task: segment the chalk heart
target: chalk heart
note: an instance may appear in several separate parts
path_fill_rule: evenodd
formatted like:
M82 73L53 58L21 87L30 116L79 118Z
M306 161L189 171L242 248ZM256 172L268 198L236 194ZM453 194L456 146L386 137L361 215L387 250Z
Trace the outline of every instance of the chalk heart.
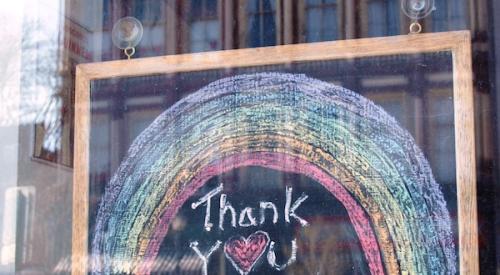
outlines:
M262 231L258 231L250 235L247 239L241 236L233 237L226 241L224 248L225 255L231 262L236 269L242 274L248 274L252 269L262 255L263 255L270 240L268 234Z

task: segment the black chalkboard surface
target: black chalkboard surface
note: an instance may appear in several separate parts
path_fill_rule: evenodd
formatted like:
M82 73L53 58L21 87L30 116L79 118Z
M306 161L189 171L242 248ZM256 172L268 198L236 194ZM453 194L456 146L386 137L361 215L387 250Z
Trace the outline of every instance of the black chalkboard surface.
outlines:
M463 170L456 167L468 153L456 150L463 147L463 117L456 114L466 106L462 101L461 73L457 71L457 55L454 48L439 50L362 56L330 59L293 59L288 62L252 65L210 67L198 70L183 70L182 63L177 63L179 70L135 76L115 74L111 77L91 79L89 85L88 194L84 252L90 258L84 271L91 273L178 274L329 274L462 273L473 268L468 260L464 262L463 235L470 227L459 223L458 217L471 214L463 209L461 196L471 196L470 190L465 190ZM206 60L218 57L217 53L205 55ZM254 52L262 59L265 50Z

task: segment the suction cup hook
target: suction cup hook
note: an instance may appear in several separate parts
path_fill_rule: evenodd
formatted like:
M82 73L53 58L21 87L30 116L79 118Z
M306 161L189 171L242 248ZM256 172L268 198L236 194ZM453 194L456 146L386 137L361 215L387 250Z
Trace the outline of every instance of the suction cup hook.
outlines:
M431 14L435 9L434 0L401 0L401 8L404 14L412 20L409 30L410 34L414 34L422 32L422 27L418 21L419 20L424 18Z
M422 27L421 24L416 21L410 24L409 31L410 34L417 34L421 32L422 31Z
M140 21L133 17L125 17L118 20L114 25L112 31L112 40L114 45L119 48L123 50L129 60L135 53L135 46L137 46L141 40L143 35L143 27Z

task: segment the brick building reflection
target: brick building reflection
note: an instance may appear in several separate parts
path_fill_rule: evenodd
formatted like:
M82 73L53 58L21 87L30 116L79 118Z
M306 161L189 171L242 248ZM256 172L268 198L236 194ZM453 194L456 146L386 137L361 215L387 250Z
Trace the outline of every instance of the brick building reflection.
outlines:
M64 37L60 65L60 79L64 84L64 108L71 108L75 64L113 60L123 58L123 54L112 45L110 34L113 22L124 16L136 16L144 24L144 38L137 48L136 58L172 54L323 41L406 34L409 22L399 8L399 0L361 0L356 1L338 0L301 0L297 1L249 0L202 0L180 1L176 0L148 1L129 0L123 1L101 0L97 1L67 0L64 7L62 32ZM436 168L437 181L445 185L454 185L454 168L443 156L449 156L454 150L449 134L453 126L453 115L442 111L449 108L449 92L445 88L452 77L448 72L437 69L430 74L395 74L389 69L382 69L339 83L332 79L335 83L347 86L354 90L366 90L365 96L373 100L398 119L401 124L410 131L419 145L428 147L431 154L427 156ZM94 206L98 204L100 191L112 175L133 139L162 111L183 96L179 91L187 93L196 89L208 79L220 77L221 73L203 72L193 78L201 81L186 81L177 77L136 79L136 83L127 83L133 90L118 81L107 83L109 93L98 94L93 106L95 113L93 140L95 160L91 165L91 183L97 191L90 201ZM487 46L487 16L482 16L487 6L486 1L445 0L436 2L436 11L423 21L424 33L468 28L472 30L476 64L485 63L488 57ZM493 122L489 112L477 112L478 161L480 173L479 185L493 186L491 169L494 156L491 126ZM26 250L25 255L37 255L18 262L20 269L35 264L55 272L64 272L67 266L68 245L53 246L57 253L43 253L41 246L30 245L34 240L27 238L17 247ZM71 165L72 153L72 126L66 126L63 131L54 133L63 137L62 148L54 153L35 142L34 157L48 160L63 159L66 165ZM488 110L491 98L487 85L489 75L479 74L476 80L476 110ZM181 258L172 256L161 259L157 267L162 270L183 267L186 271L199 269L199 263L189 257ZM41 198L39 192L34 193L35 204L47 210L47 201L53 203L70 201L71 194L51 194L44 192L44 196L53 196L53 199ZM326 62L312 65L319 78L329 80L327 73L331 65ZM43 125L38 125L34 135L40 140L54 138ZM28 168L20 167L20 172L33 181L37 173L36 166ZM430 89L418 92L412 84L417 81L426 82ZM166 93L162 87L174 84L178 89L175 93ZM62 223L71 219L65 211L63 216L53 218ZM39 182L35 189L46 189L50 182ZM378 60L387 64L399 64L397 59ZM72 125L71 115L64 117L64 125ZM40 238L46 235L55 240L54 232L42 232ZM49 223L55 220L37 219L38 223ZM431 118L422 117L427 112L437 115ZM18 229L16 233L22 235L25 229ZM59 242L71 243L70 238ZM493 208L483 210L493 213ZM482 244L491 247L495 244Z

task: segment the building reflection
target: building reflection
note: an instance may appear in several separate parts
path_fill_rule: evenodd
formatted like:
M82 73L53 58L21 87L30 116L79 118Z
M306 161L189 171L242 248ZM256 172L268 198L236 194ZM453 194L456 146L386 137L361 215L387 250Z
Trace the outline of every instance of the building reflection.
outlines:
M0 256L0 261L1 265L13 265L23 263L28 263L32 260L33 254L33 241L35 226L34 227L35 203L35 197L36 193L34 187L24 186L26 187L12 187L7 189L4 195L4 202L5 204L3 214L2 242Z
M21 151L25 156L19 164L20 186L6 192L3 218L1 264L6 265L16 262L20 271L34 265L54 274L68 272L71 237L70 217L71 194L71 170L56 165L71 166L73 149L73 133L74 69L76 64L120 59L126 57L111 43L111 30L114 22L123 16L134 16L144 24L144 35L135 57L141 57L254 47L407 34L409 21L400 10L400 0L308 0L288 1L266 0L169 0L149 1L129 0L122 1L104 0L92 1L68 0L61 1L53 31L60 34L62 39L55 41L54 56L39 56L34 59L41 64L51 64L49 74L57 76L46 97L52 97L50 113L40 115L42 120L33 127L27 122L20 134L20 147L31 148ZM357 90L366 91L363 95L373 100L396 118L413 136L420 146L427 148L428 158L434 167L437 180L445 186L454 184L454 164L449 162L449 156L453 154L453 114L442 111L451 109L449 91L445 89L453 77L446 71L436 70L424 73L395 73L388 68L342 81L328 78L329 64L317 63L314 68L320 78ZM179 93L164 93L163 87L170 85L188 93L215 76L213 72L204 72L195 77L203 81L186 81L178 76L147 78L148 83L156 83L156 86L141 84L146 79L136 78L137 83L130 83L136 90L124 92L128 86L115 82L107 83L111 92L97 95L93 106L94 115L92 139L95 161L91 163L91 182L98 191L90 203L96 207L100 193L135 137L159 114L183 96ZM474 42L476 64L483 64L488 59L486 1L444 0L436 2L436 10L422 22L425 32L471 29ZM477 117L479 183L486 190L495 186L491 168L495 157L491 109L491 95L487 86L488 75L477 74L475 90ZM200 263L191 256L167 255L157 261L158 271L182 270L189 274L199 272ZM483 233L486 239L495 237L490 223ZM36 244L32 234L53 244L49 246ZM414 83L426 83L429 88L423 92L415 88ZM35 220L38 228L54 228L31 234ZM42 77L48 75L37 69L27 75ZM378 61L397 65L398 60L383 59ZM487 249L494 250L494 243L482 243ZM42 109L39 105L31 111L34 116ZM494 210L488 207L486 215L491 216ZM52 173L59 180L44 176ZM40 45L49 46L48 42L41 41ZM495 261L487 257L490 266ZM423 114L435 114L430 117Z

